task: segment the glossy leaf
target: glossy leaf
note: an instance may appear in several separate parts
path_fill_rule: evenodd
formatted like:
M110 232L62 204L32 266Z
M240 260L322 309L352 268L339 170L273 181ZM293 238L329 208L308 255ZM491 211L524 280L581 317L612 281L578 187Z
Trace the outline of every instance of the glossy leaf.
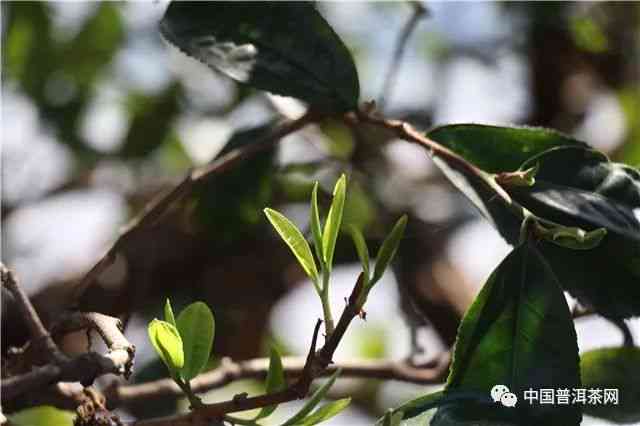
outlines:
M293 223L280 213L267 207L264 211L268 219L284 241L289 247L308 276L316 283L318 279L318 272L309 246L303 235Z
M49 426L53 425L58 426L73 426L74 422L75 414L71 412L61 410L51 406L38 406L29 408L7 415L8 420L12 426Z
M365 240L360 230L351 224L348 228L349 232L350 233L358 256L360 260L363 271L367 281L367 285L370 278L370 257L367 245Z
M174 1L169 6L161 22L160 29L163 36L185 53L239 82L280 95L297 97L321 109L338 112L355 109L359 98L359 86L357 72L351 55L341 40L311 2L190 2Z
M325 396L341 372L341 369L338 369L323 385L318 388L304 405L297 413L280 426L291 426L300 424Z
M519 239L521 218L510 209L511 198L495 181L493 176L479 169L474 168L461 168L443 158L435 156L433 161L454 186L464 194L475 206L486 220L494 226L505 240L511 244L516 244Z
M176 379L179 375L179 371L184 365L184 356L182 339L176 327L169 323L161 320L154 319L148 326L148 333L150 340L158 355L167 367L172 377Z
M325 265L328 270L332 269L333 256L337 239L341 225L345 199L346 191L346 175L343 174L336 183L333 193L333 200L327 217L322 236L322 243Z
M581 354L581 371L583 388L616 389L618 397L617 403L611 402L593 405L588 404L584 406L585 413L619 423L635 423L640 422L640 375L638 371L640 364L640 348L634 347L621 347L617 348L606 348L594 350Z
M179 315L177 319L177 327L183 342L184 354L184 365L181 371L182 378L188 381L197 376L205 367L209 359L215 332L215 324L213 314L207 305L202 302L195 302L183 310Z
M276 348L271 347L270 354L270 362L265 384L265 389L267 394L273 393L281 390L285 388L286 384L284 372L281 357ZM273 406L263 407L254 420L258 420L266 417L272 414L277 407L277 405L271 405Z
M568 145L581 146L587 146L584 143L550 129L530 127L509 127L474 124L453 124L436 128L428 133L428 137L443 145L484 171L490 173L495 173L515 171L528 159L551 148Z
M495 181L491 174L516 171L526 160L551 148L568 145L585 146L587 145L553 130L528 127L508 127L472 124L456 124L439 127L427 133L428 137L449 149L473 165L478 169L458 167L445 158L434 157L434 162L454 185L469 198L482 214L499 232L504 239L511 244L517 244L522 217L510 209L511 199Z
M534 163L539 165L535 186L528 188L509 188L509 194L517 201L536 215L567 227L576 227L589 231L605 228L606 234L595 248L577 252L558 247L553 244L542 244L541 249L563 286L584 305L590 306L607 317L622 318L640 314L640 224L638 216L640 209L640 172L628 166L611 162L602 153L581 147L565 147L550 150L531 159L522 166L527 167Z
M351 401L351 398L343 398L326 404L319 408L311 414L298 424L301 426L312 426L321 423L330 419L338 414L342 411L347 408Z
M169 323L173 325L174 327L178 327L177 326L174 314L169 298L167 298L165 303L164 310L164 320Z
M371 281L373 284L379 280L393 259L396 253L404 233L407 221L407 216L403 215L396 223L389 234L383 242L377 254L375 267L373 277Z
M317 196L318 188L318 182L315 182L312 192L311 201L311 207L310 214L311 216L310 225L312 232L314 244L314 248L318 259L321 264L324 264L324 260L322 240L322 230L318 206Z
M538 215L568 226L576 225L588 229L601 228L640 241L640 223L634 212L634 208L640 208L640 172L627 166L609 162L605 155L597 151L580 147L564 147L548 151L531 159L523 164L523 169L538 163L538 172L536 176L536 184L530 188L513 188L510 192L514 198Z
M478 392L485 395L487 399L448 405L438 411L431 424L437 426L450 423L436 419L453 418L461 420L475 420L524 421L528 424L539 424L563 426L580 425L581 414L578 406L534 405L518 403L514 409L497 405L490 397L490 391L495 384L506 385L522 402L525 389L574 388L580 385L577 341L572 319L565 298L553 273L536 249L527 243L514 249L492 274L461 322L453 354L452 362L445 392Z

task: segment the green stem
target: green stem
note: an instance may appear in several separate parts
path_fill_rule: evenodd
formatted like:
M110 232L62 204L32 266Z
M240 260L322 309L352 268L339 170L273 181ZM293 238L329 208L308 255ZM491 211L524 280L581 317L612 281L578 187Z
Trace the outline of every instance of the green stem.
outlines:
M190 385L190 381L186 381L176 377L175 381L178 385L183 391L187 397L190 403L191 409L202 408L203 404L200 398L196 396L192 390Z
M322 276L323 278L323 284L320 296L322 304L323 311L325 323L325 327L326 339L333 333L334 329L334 323L330 306L329 293L329 282L330 274L327 270L323 270Z

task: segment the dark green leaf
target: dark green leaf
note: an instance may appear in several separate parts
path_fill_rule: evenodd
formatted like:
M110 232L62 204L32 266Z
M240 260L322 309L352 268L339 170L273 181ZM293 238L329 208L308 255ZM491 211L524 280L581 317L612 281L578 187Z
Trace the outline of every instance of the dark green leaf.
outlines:
M167 298L165 303L164 310L164 317L165 321L171 324L175 327L177 327L177 326L174 314L169 298Z
M338 414L346 408L351 402L351 398L344 398L326 404L319 408L310 415L303 420L297 424L301 426L312 426L320 423L330 419Z
M470 168L461 168L443 158L435 156L433 161L456 188L462 192L475 206L487 221L493 225L505 240L511 244L517 244L519 237L522 218L511 210L511 198L495 181L492 175L474 167Z
M309 413L313 410L324 397L342 371L339 368L322 386L318 388L304 405L297 413L280 426L290 426L297 425L306 418Z
M379 280L393 259L403 236L407 221L407 216L403 215L396 223L387 237L384 241L379 250L376 258L376 262L373 277L370 282L373 284Z
M608 317L621 318L640 314L640 223L638 217L640 210L640 172L628 166L610 162L602 153L581 147L564 147L550 150L531 159L521 167L528 167L535 163L539 165L535 186L528 188L508 188L509 194L518 202L536 215L567 227L578 227L590 232L602 228L607 232L598 246L590 250L572 251L547 243L542 245L541 251L548 260L563 286L585 305L593 307L600 313Z
M183 310L179 315L177 319L177 327L183 342L184 352L184 365L181 370L181 374L184 380L188 381L197 376L205 367L209 359L215 332L215 324L213 314L207 305L202 302L195 302Z
M175 83L170 85L159 95L130 94L127 100L131 119L129 128L119 153L123 158L140 158L148 156L165 141L174 124L170 117L174 117L179 111L179 96L181 88L179 84Z
M640 348L634 347L620 347L598 349L584 353L581 357L581 375L584 388L609 389L616 389L619 400L615 403L611 401L601 404L584 406L585 413L610 420L619 423L635 423L640 422L640 375L638 371L640 364Z
M559 283L546 263L535 249L527 243L514 249L493 273L462 320L455 345L450 373L444 392L478 392L488 399L449 405L432 421L432 425L453 424L436 418L456 418L468 420L492 420L505 421L526 420L525 424L538 424L563 426L580 425L581 414L578 406L539 405L523 403L524 391L530 388L575 388L580 384L577 341L572 319ZM495 404L489 396L493 385L506 385L519 401L514 409Z
M548 218L564 225L582 227L586 229L604 228L608 231L640 241L640 223L633 210L640 207L640 172L627 166L610 162L605 155L597 151L580 147L563 147L547 151L527 161L522 167L527 168L534 164L539 165L535 186L528 188L510 188L509 192L514 198L540 217Z
M272 209L267 208L263 211L273 226L291 250L306 273L314 282L318 282L318 272L309 246L303 235L293 223L282 214Z
M434 157L434 161L452 183L472 201L482 214L499 232L508 243L517 244L522 217L510 208L511 202L510 198L496 183L491 174L516 171L527 159L554 147L569 145L586 146L585 144L552 130L539 128L523 127L505 127L471 124L456 124L439 127L429 132L428 137L446 147L479 169L469 168L462 168L442 157Z
M333 200L327 217L322 236L322 243L325 265L329 272L332 268L333 256L338 235L340 230L341 225L346 193L346 176L343 174L336 183L333 193Z
M276 392L285 388L286 384L282 362L280 354L275 347L271 347L269 368L265 383L265 389L267 394ZM254 420L258 420L267 417L272 414L277 407L277 405L271 405L273 406L263 407Z
M533 156L555 147L569 145L585 146L587 145L570 137L550 129L527 127L507 127L473 124L454 124L436 128L428 133L428 137L445 146L476 166L488 173L496 173L514 171L520 167L525 161Z
M161 22L160 29L165 38L186 53L213 68L242 83L281 95L297 97L317 107L331 111L342 111L355 109L359 96L359 86L357 73L351 54L311 2L174 2L170 4Z
M318 259L322 266L324 263L324 259L322 241L322 230L319 213L317 197L318 186L318 182L316 182L313 187L311 201L311 207L310 214L311 216L310 225L312 232L314 244L314 248Z
M176 327L167 322L155 319L148 325L148 332L150 340L158 355L167 367L172 377L176 379L179 375L179 371L184 365L184 355L182 339Z
M229 244L255 234L259 225L263 224L262 209L270 202L273 186L273 162L275 155L275 148L271 147L263 151L256 153L233 168L198 186L196 194L197 206L196 215L211 237L219 245ZM242 149L254 144L262 144L272 131L274 122L263 125L235 132L218 155L216 159L237 149Z

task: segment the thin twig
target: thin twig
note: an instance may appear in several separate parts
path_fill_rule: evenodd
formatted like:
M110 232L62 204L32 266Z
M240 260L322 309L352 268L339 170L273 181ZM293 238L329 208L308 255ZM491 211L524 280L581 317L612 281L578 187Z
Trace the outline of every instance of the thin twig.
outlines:
M4 379L1 384L2 404L8 402L15 398L28 392L41 391L51 384L57 382L80 382L86 385L92 383L95 378L102 375L112 373L128 377L131 373L135 351L135 347L127 341L122 332L121 326L118 320L101 314L77 314L70 317L77 321L85 321L86 327L96 329L102 337L109 349L108 353L103 355L93 352L86 353L70 359L60 351L42 322L30 301L19 285L17 280L11 271L0 263L0 268L2 285L9 290L19 305L20 311L32 334L31 344L45 343L42 347L44 358L50 362L46 365L37 367L31 371Z
M132 426L165 426L169 425L176 426L184 425L197 426L204 426L223 419L226 414L274 405L302 398L308 394L311 383L316 378L324 374L328 366L333 363L332 358L337 347L351 322L359 313L357 302L363 289L360 278L353 289L347 305L343 311L334 331L327 339L324 346L316 352L316 344L321 321L317 321L307 359L302 369L302 373L297 381L281 391L269 394L264 394L252 397L238 397L218 403L208 404L193 410L190 413L163 418L138 421L128 424Z
M386 103L390 98L407 45L408 40L422 17L426 16L427 10L423 4L419 1L409 1L413 8L413 12L400 33L398 37L392 58L386 76L381 94L378 103L380 109L383 110Z
M342 370L341 377L392 380L416 384L429 384L440 383L444 380L448 367L449 353L445 352L429 363L419 366L415 366L406 361L356 359L340 361L330 365L317 376L322 377L331 375L338 369ZM219 367L201 375L191 381L192 390L198 394L222 387L237 380L248 379L262 380L266 377L269 367L269 358L261 358L243 361L235 362L228 358L223 358ZM184 398L184 394L171 378L159 380L135 385L121 385L115 384L105 390L105 395L111 407L125 406L143 401L147 403L166 398ZM306 362L305 358L297 357L284 357L282 359L284 375L289 378L299 378L303 373L303 369Z
M44 355L48 357L48 360L56 362L61 361L65 361L66 357L62 354L46 329L31 302L20 286L12 271L7 268L4 264L0 263L0 273L2 286L6 288L16 300L20 312L26 323L32 338L32 342L37 345L41 345L44 349Z
M128 341L123 333L123 326L120 319L99 313L91 312L71 312L52 327L52 332L53 336L85 329L92 330L97 332L109 350L108 356L115 359L126 357L129 361L124 367L122 374L127 380L132 373L133 366L133 362L135 355L135 346Z
M310 111L297 120L286 120L262 138L249 145L232 150L214 161L206 165L188 172L181 182L167 193L159 195L155 200L145 206L142 212L125 226L116 240L104 255L87 273L79 283L74 293L74 299L77 300L91 283L92 283L115 261L116 255L135 233L147 228L153 227L167 212L173 205L189 196L197 186L215 175L223 173L248 158L275 145L281 138L300 129L310 123L317 121L322 117L313 111Z

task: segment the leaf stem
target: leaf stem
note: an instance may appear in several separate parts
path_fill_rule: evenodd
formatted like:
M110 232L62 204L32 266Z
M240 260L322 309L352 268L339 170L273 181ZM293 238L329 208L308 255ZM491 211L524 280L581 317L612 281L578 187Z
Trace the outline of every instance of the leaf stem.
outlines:
M329 288L330 274L327 270L323 270L322 277L323 279L323 283L320 295L323 311L325 326L325 331L327 339L333 332L334 330L334 322L331 310L329 296Z
M183 391L187 397L190 403L191 409L195 409L202 408L203 404L200 398L195 395L191 388L190 381L188 380L184 380L178 377L174 379L177 384Z

